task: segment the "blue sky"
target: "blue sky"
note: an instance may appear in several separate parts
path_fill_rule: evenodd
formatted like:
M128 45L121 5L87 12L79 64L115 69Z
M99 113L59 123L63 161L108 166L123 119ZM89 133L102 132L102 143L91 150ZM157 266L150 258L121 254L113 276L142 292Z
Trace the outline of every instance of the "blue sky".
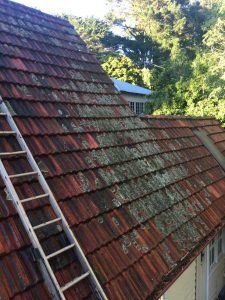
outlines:
M16 2L32 7L39 9L44 12L46 12L52 14L63 14L63 13L76 15L79 16L89 16L94 15L94 16L102 18L105 14L107 10L106 0L13 0Z

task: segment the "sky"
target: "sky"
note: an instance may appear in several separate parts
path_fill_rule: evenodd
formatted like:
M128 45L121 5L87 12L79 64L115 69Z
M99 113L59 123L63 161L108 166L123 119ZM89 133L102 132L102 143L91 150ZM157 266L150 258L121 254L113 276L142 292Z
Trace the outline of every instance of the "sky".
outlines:
M86 16L91 16L93 15L100 18L103 18L107 11L107 6L106 4L107 0L13 0L16 2L35 8L39 9L44 12L51 14L57 14L59 15L64 14L68 14L85 17Z

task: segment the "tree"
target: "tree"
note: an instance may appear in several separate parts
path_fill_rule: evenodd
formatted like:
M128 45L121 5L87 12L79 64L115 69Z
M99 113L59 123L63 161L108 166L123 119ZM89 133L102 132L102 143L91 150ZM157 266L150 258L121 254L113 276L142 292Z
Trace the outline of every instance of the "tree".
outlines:
M110 48L114 49L115 53L124 55L130 58L137 65L142 68L146 68L152 65L153 58L157 62L159 52L158 50L158 46L154 43L150 37L149 37L143 32L134 28L129 27L124 27L123 25L119 25L120 31L124 34L120 36L112 34L110 38L106 37L105 42Z
M143 36L151 42L152 48L150 62L148 65L148 75L151 87L155 91L151 97L151 104L147 105L148 113L154 112L157 113L169 113L178 114L185 113L187 102L183 95L188 88L187 85L191 75L191 60L194 59L196 50L202 48L202 36L204 32L201 26L206 17L204 9L201 8L198 3L190 5L189 1L181 0L155 0L151 1L145 0L124 0L116 1L117 5L112 14L114 17L114 22L122 23L125 28L132 24L138 32L142 32Z
M105 30L100 30L97 25L90 22L86 29L87 36L94 35L90 40L90 44L99 45L95 48L103 64L103 68L113 77L136 84L150 87L154 92L150 95L152 101L148 104L146 113L165 114L210 115L214 116L225 124L225 60L224 56L225 50L225 0L201 0L197 1L181 0L108 0L112 6L111 12L101 26ZM120 34L115 34L114 27L119 28ZM97 33L104 33L98 35L92 30L97 27ZM93 43L97 39L96 44Z
M151 0L153 1L145 0L120 0L119 3L119 7L113 13L119 18L125 20L125 24L134 24L136 28L143 31L148 36L155 42L159 44L162 49L171 51L169 53L176 53L178 47L181 40L181 37L184 32L186 20L182 10L180 4L173 0Z
M163 64L163 69L153 69L152 76L151 80L153 92L151 96L151 104L146 105L147 113L162 114L184 114L187 103L184 94L186 91L187 87L186 83L191 75L191 67L189 61L184 53L180 53L180 55L178 55L174 58L169 60Z
M225 60L224 56L225 50L225 22L224 18L225 14L225 2L218 0L212 2L204 0L203 4L212 9L210 11L211 15L205 25L208 30L205 34L203 40L205 47L204 52L198 54L193 62L192 67L193 71L191 80L189 82L189 89L187 97L189 98L186 113L193 115L213 115L225 125Z
M143 86L144 84L142 76L142 70L136 65L135 65L131 59L125 56L119 55L120 56L108 57L107 59L102 65L103 69L109 74L109 76L117 79L135 84Z
M109 72L109 75L134 83L138 83L147 87L150 87L150 73L147 67L151 64L152 56L157 57L157 48L149 37L148 37L142 32L134 28L128 27L125 28L121 23L117 22L117 26L120 26L120 30L124 34L118 35L113 32L113 23L110 19L102 21L93 17L81 18L82 17L66 16L70 22L85 41L89 49L94 53L95 53L105 69ZM120 66L122 69L118 70Z
M225 77L224 68L225 64L224 55L224 35L225 29L222 0L216 0L212 3L205 5L195 2L191 4L187 1L169 0L155 0L151 1L145 0L119 0L121 6L125 7L124 3L126 2L129 9L127 21L134 24L139 30L143 30L148 37L154 42L158 44L160 50L165 50L169 54L168 59L164 59L163 54L159 60L159 64L160 68L151 68L151 82L154 92L151 97L153 100L147 107L149 113L162 114L200 114L199 110L204 114L212 114L219 118L219 111L221 120L221 113L224 109L220 110L212 109L216 106L221 107L220 103L224 103L224 81ZM203 0L205 3L210 1ZM218 61L220 65L218 68Z
M112 33L111 34L110 28L110 24L105 21L99 20L94 17L87 17L85 18L73 16L67 16L69 22L73 25L75 29L86 43L88 48L94 53L95 53L100 60L101 61L103 61L105 56L111 53L109 48L107 46L104 41L108 39Z

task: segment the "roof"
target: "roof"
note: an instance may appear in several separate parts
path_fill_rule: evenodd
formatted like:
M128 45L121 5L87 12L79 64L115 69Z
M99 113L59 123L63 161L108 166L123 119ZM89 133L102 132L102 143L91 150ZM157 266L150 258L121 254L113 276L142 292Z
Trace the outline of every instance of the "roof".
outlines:
M61 208L107 295L112 300L129 299L131 294L133 300L157 299L208 243L219 228L224 225L225 209L225 173L218 163L193 132L196 127L206 131L221 151L225 152L225 132L214 119L156 118L141 119L133 114L126 103L120 98L111 81L105 74L94 56L88 52L84 43L66 20L54 17L6 0L0 0L0 93L10 110L17 125L40 167ZM32 259L30 242L11 202L7 200L4 184L0 179L0 294L2 299L38 299L52 299L36 262ZM60 282L64 284L81 272L79 264L73 261L69 254L62 260L55 262L55 271ZM52 213L47 202L38 200L26 204L25 208L33 224L52 218ZM45 252L53 252L66 242L59 228L53 228L40 234ZM66 292L67 299L95 299L88 282L84 280ZM20 181L15 185L21 200L41 191L34 178L29 183ZM4 159L5 165L11 174L25 172L28 167L24 158ZM1 137L0 151L18 150L13 135L6 138ZM0 130L8 129L4 120L0 119Z
M151 90L141 87L140 86L128 83L114 78L111 78L111 79L114 83L115 86L118 91L123 92L134 94L146 95L146 96L151 94Z

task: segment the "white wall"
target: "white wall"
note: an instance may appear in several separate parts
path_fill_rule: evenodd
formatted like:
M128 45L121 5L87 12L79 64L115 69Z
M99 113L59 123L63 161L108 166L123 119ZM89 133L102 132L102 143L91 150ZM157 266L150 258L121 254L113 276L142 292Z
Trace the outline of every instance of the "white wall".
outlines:
M141 96L143 95L137 95L139 94L135 95L135 94L122 93L122 96L126 99L127 99L128 102L140 102L138 103L142 102L146 103L149 99L147 99L145 95Z
M176 281L168 290L165 294L162 299L165 300L194 300L195 298L195 262L193 262L188 268Z
M208 289L207 286L208 266L206 262L207 256L207 250L205 251L203 251L202 254L197 257L196 262L196 300L199 299L206 300L207 298Z
M209 276L208 294L208 298L209 300L213 300L216 299L220 291L224 285L225 283L224 277L225 269L225 261L224 256L220 261L220 263L210 271Z

